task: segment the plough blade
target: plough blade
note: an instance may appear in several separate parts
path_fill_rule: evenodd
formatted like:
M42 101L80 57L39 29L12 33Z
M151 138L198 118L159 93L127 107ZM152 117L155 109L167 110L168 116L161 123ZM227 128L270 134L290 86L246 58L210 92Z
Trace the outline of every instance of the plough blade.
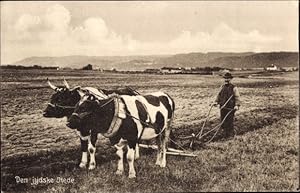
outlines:
M198 156L192 153L183 153L171 152L167 151L166 154L171 155L187 156L188 157L196 157Z
M197 155L190 153L185 153L184 151L175 149L173 148L168 148L168 151L166 153L169 155L177 155L181 156L196 157ZM152 149L156 150L158 149L157 145L151 145L139 144L139 148L140 147L148 149Z

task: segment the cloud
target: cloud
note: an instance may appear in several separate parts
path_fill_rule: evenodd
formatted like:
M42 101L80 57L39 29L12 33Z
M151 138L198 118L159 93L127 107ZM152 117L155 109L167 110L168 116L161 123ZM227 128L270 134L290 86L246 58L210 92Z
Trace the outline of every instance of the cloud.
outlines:
M29 14L25 14L21 16L17 21L14 27L15 29L16 30L21 32L23 31L27 31L36 26L40 23L40 18L37 16L33 16Z
M47 42L53 42L60 41L68 35L69 28L69 24L71 19L71 15L69 11L64 7L60 5L56 4L46 10L45 14L41 16L37 16L29 14L25 14L20 16L16 22L12 31L15 31L10 35L14 37L16 41L20 41L20 43L36 43L38 40L40 43Z
M103 41L107 39L109 35L109 30L104 20L100 18L87 18L89 19L85 20L82 26L76 27L72 30L71 31L71 38L73 38L73 40L83 44L94 44L103 43Z
M176 49L177 47L179 52L181 47L181 49L187 52L200 51L204 52L211 51L231 51L238 52L245 51L268 50L274 48L274 44L281 42L281 38L276 36L269 36L263 35L257 30L253 30L247 33L243 33L239 31L232 28L225 23L221 23L215 27L212 33L200 32L193 34L189 31L184 31L176 38L169 43L170 47Z
M48 8L45 14L42 19L43 25L39 34L39 37L44 43L52 45L58 44L66 39L69 35L69 29L71 18L71 13L66 8L61 5L57 4L53 6Z
M272 49L276 48L276 44L280 43L281 38L274 36L267 36L263 35L257 30L253 30L249 32L245 33L240 32L237 30L233 29L224 23L219 23L211 33L201 32L193 33L187 30L183 30L179 35L172 40L166 43L152 42L142 42L136 41L134 47L136 51L146 52L149 54L158 54L156 53L164 54L190 52L201 52L218 51L231 52L264 51L268 51Z
M66 30L68 27L71 19L71 15L69 11L64 7L60 5L56 4L48 9L45 14L44 19L45 24L53 30Z
M24 14L18 19L13 27L13 31L15 32L14 36L17 40L21 40L32 39L32 32L37 29L37 26L39 26L41 22L41 21L40 17L36 16L33 16L29 14Z
M80 24L76 26L71 26L71 12L61 5L57 4L47 9L44 15L38 16L27 14L21 16L14 25L15 33L12 37L21 47L28 46L27 53L32 51L31 55L47 55L51 56L72 55L76 54L85 55L122 55L145 54L170 54L188 52L226 51L233 51L237 52L244 51L258 51L271 49L282 40L278 37L261 34L258 30L254 29L251 31L244 33L232 28L225 23L221 23L215 27L211 33L201 31L192 33L192 31L184 30L170 41L162 43L160 42L146 42L135 39L129 34L125 35L116 33L101 17L92 17L88 18Z

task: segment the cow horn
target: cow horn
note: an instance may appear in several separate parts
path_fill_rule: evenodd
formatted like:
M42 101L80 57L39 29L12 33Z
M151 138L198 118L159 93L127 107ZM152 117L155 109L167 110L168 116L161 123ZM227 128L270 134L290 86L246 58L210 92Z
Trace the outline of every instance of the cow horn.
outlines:
M50 87L54 90L58 89L57 88L57 87L52 84L47 77L47 82Z
M70 87L66 80L65 81L65 77L63 82L67 89L70 89Z
M82 97L86 94L80 89L77 90L80 96L81 97Z

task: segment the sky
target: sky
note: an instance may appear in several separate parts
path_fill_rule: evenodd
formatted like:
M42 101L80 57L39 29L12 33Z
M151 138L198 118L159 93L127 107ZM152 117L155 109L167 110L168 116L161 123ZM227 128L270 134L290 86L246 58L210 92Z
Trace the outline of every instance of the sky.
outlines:
M283 51L298 51L298 1L64 1L1 1L1 64L9 64L28 57L37 56L57 56L80 55L95 56L138 55L151 55L199 52L260 52Z

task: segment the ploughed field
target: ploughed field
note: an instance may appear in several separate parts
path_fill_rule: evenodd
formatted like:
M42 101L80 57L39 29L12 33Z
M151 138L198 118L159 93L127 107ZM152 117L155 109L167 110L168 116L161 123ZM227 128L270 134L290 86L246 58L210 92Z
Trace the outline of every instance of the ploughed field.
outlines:
M199 156L195 158L174 156L167 156L167 168L160 168L154 165L156 154L151 150L142 150L140 159L135 161L137 179L131 180L127 179L128 172L125 166L125 173L122 177L114 176L117 160L114 147L110 147L108 140L100 136L97 145L96 159L97 165L96 170L89 172L79 169L78 165L81 157L79 138L74 131L66 127L66 119L43 118L42 113L54 92L47 84L46 80L47 76L54 85L61 85L64 76L71 87L78 86L88 86L106 89L114 89L128 86L142 94L158 91L167 92L175 101L175 115L172 126L176 137L183 137L200 131L211 104L215 98L223 79L219 76L201 75L165 75L104 73L95 71L64 71L42 70L5 70L1 69L1 190L16 191L24 190L30 192L40 191L61 192L86 192L90 191L109 192L143 192L168 191L172 192L213 191L295 190L298 186L298 98L299 85L298 72L264 74L249 77L245 76L234 78L232 82L238 86L241 95L242 105L235 117L235 128L237 136L233 139L226 139L218 132L212 142L203 145L196 143L193 150L189 149ZM55 177L73 178L75 183L41 183L37 185L17 182L16 176L27 178L38 177ZM219 112L218 108L213 108L205 128L206 132L219 123ZM188 141L177 139L178 145L188 150ZM203 139L204 143L214 135L214 131Z

